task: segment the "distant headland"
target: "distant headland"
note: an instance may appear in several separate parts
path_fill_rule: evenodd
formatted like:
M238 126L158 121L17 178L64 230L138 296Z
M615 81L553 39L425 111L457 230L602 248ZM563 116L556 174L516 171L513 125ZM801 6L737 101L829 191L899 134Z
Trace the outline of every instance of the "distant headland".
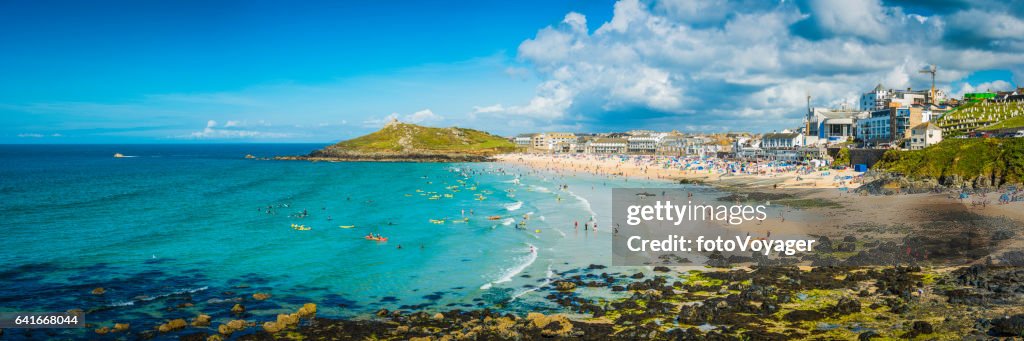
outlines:
M507 139L481 131L456 127L444 128L426 127L408 123L403 123L393 119L380 130L373 133L335 144L302 156L279 156L274 159L284 160L331 161L335 162L352 161L395 162L477 162L492 161L492 155L516 150L515 145Z

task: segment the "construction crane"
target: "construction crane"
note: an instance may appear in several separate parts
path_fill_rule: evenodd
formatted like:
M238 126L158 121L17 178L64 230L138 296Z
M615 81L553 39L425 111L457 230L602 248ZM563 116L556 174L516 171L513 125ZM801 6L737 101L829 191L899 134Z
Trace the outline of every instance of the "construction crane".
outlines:
M932 82L929 94L929 102L935 104L935 77L937 69L936 64L932 64L919 71L919 73L931 73Z

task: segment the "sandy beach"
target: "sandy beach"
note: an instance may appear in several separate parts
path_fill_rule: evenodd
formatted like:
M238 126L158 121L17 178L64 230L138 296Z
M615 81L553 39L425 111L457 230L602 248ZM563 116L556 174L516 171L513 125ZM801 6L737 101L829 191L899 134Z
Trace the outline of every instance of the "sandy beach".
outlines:
M497 161L526 165L536 169L551 171L557 173L568 173L602 175L617 175L650 180L690 181L699 182L743 185L749 187L798 188L859 188L862 173L850 169L840 170L825 169L781 163L763 162L733 162L712 158L649 156L581 155L547 154L518 154L503 154L496 156Z
M781 212L792 219L769 219L764 226L751 224L737 227L756 236L763 236L771 230L778 234L825 236L837 240L848 236L873 241L898 240L911 236L947 236L953 239L973 227L969 222L986 221L990 224L1008 224L1006 228L1019 230L1024 224L1024 202L996 203L1000 193L974 194L963 200L951 192L887 195L869 195L852 191L862 184L863 173L850 170L821 170L798 166L768 163L739 163L713 159L636 156L557 155L545 154L504 154L497 157L500 162L527 166L534 169L564 176L585 175L618 176L644 180L689 181L702 183L747 197L776 202L784 206ZM986 245L985 252L997 258L1008 252L1021 252L1024 248L1024 239L1019 231L1013 231L1017 237Z

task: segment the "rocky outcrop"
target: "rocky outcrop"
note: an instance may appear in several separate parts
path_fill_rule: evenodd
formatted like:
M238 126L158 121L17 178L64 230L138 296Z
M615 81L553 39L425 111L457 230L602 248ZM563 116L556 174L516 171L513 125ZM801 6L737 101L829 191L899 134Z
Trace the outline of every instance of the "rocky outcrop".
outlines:
M203 314L199 314L197 317L192 320L191 325L194 327L206 327L210 325L211 320L211 316Z
M225 324L218 325L218 333L223 334L221 335L229 336L235 332L243 330L249 326L248 322L244 320L232 320Z
M997 336L1009 336L1020 337L1024 336L1024 314L1016 314L1018 315L1008 316L996 319L991 322L992 327L990 328L991 333Z
M157 328L160 333L165 333L177 330L183 329L188 325L184 319L175 319L165 323L161 325Z

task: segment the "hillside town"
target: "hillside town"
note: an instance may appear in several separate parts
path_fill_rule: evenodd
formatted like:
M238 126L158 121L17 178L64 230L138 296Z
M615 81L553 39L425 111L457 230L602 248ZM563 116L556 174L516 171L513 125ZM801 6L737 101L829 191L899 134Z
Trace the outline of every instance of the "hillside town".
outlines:
M741 132L717 133L684 133L677 131L663 132L647 130L601 133L548 132L520 134L509 139L522 151L532 153L597 154L615 154L712 157L747 160L763 160L800 162L823 159L842 148L866 150L875 150L877 155L889 149L918 150L937 144L946 138L1009 137L1024 138L1024 88L1006 91L967 93L960 98L952 98L943 91L933 88L921 90L905 89L891 89L879 84L872 89L861 94L857 108L846 106L836 108L812 107L810 95L807 100L808 106L801 126L761 134Z

